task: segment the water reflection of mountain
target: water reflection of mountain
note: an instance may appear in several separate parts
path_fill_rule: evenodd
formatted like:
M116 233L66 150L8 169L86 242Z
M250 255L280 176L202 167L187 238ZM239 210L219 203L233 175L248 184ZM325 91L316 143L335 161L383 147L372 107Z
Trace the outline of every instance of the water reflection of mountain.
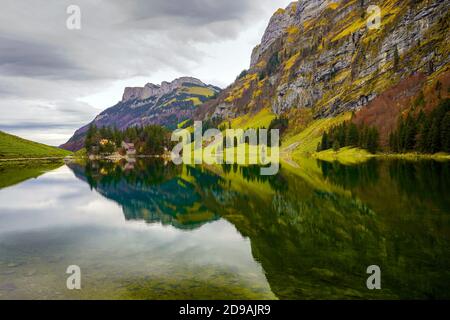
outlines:
M240 171L223 173L223 198L221 216L234 224L241 234L250 238L254 258L261 263L273 292L281 299L366 298L379 299L402 298L450 298L450 266L450 203L446 194L450 188L450 164L429 162L417 163L392 161L388 162L377 162L355 167L317 163L304 163L298 171L281 171L278 177L260 180ZM371 291L366 288L367 267L374 264L379 265L383 273L383 291ZM273 178L281 183L273 184Z
M173 226L180 229L195 229L209 222L218 220L219 216L207 208L202 204L201 197L195 185L188 181L190 175L196 175L195 168L184 168L185 172L183 178L183 168L167 165L160 161L155 160L137 161L131 165L126 163L122 164L115 164L111 162L90 162L85 165L73 164L68 165L78 178L86 182L94 189L107 198L116 201L123 209L126 220L143 220L149 223L160 223ZM215 183L207 180L212 177L206 177L202 183Z
M399 203L393 199L397 197L401 199L408 198L408 202L412 203L418 208L424 204L428 205L428 209L433 211L437 208L445 212L450 212L450 197L448 197L448 191L450 187L450 163L433 161L404 161L400 160L382 161L373 160L366 163L354 166L347 166L337 163L319 162L324 178L334 184L340 186L357 194L362 198L367 198L367 190L371 189L391 194L392 203ZM379 189L383 185L390 188ZM374 195L372 191L372 199Z
M250 239L253 257L261 264L274 294L281 299L368 298L450 298L450 291L447 285L450 281L450 209L446 193L449 189L450 173L448 164L414 164L402 162L372 163L352 167L322 163L311 160L296 170L283 170L275 177L260 177L258 168L231 166L201 168L164 166L160 163L137 165L134 170L126 170L110 164L72 168L76 174L105 196L121 204L128 219L144 219L150 222L161 221L183 228L195 228L220 217L231 222L242 235ZM374 263L382 268L383 291L368 291L366 285L366 268Z

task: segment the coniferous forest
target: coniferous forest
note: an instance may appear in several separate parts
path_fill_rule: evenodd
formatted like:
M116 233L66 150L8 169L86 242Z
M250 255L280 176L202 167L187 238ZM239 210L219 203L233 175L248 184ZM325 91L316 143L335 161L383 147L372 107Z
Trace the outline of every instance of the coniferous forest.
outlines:
M141 127L130 127L122 131L114 127L105 127L99 128L95 125L91 125L88 130L86 136L85 143L86 153L95 155L102 154L110 154L116 152L123 154L127 153L122 148L122 142L132 143L138 155L160 155L165 152L165 148L169 148L171 145L170 132L166 129L160 126L152 125Z
M450 152L450 99L446 99L439 104L433 111L427 114L422 110L416 115L409 114L405 117L400 117L397 128L390 136L389 141L389 147L392 152L401 153L414 151L416 152L433 154L440 152Z
M389 145L386 151L394 153L399 153L414 152L426 154L433 154L441 152L450 153L450 99L445 99L435 109L428 113L421 109L418 113L410 112L406 115L400 115L396 128L389 136ZM323 134L322 139L318 146L317 151L322 151L331 149L338 150L343 147L351 146L365 149L372 153L374 153L381 150L378 131L376 127L360 126L348 121L332 128Z
M352 147L356 147L368 150L369 152L374 153L379 150L379 135L378 131L375 127L363 126L359 126L349 121L347 121L335 127L323 134L322 139L318 146L317 151L322 151L332 149L336 151L343 147L351 146Z

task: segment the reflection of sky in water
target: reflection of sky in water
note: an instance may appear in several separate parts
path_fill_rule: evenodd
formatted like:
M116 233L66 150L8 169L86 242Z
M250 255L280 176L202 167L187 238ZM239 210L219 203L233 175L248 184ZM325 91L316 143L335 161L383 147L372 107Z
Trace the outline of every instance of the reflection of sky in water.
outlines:
M70 264L78 264L95 278L100 270L116 279L142 276L183 277L183 271L198 268L211 267L238 275L243 282L260 283L265 290L269 290L261 268L253 259L249 240L243 238L229 222L221 220L207 224L193 231L182 231L170 226L165 226L137 221L126 221L119 205L112 201L104 198L95 191L91 191L87 184L75 178L71 170L65 166L35 179L29 180L15 186L0 190L0 244L0 283L13 282L21 294L16 282L21 283L22 273L34 267L39 270L55 255L60 263L60 269ZM20 266L13 275L5 272L7 263L19 263ZM66 281L63 272L61 276L47 274L47 281ZM27 297L33 296L32 292L23 294ZM39 271L43 273L51 271Z
M312 160L304 164L308 172L282 170L279 176L262 179L257 168L237 168L223 167L220 173L204 168L162 166L159 162L138 163L136 170L125 172L111 163L89 163L85 166L70 165L0 191L0 298L53 298L222 299L236 298L251 299L279 298L283 299L362 298L373 299L448 298L449 268L449 165L431 162L375 161L356 166L322 163ZM66 290L66 267L73 264L80 265L83 276L83 290L76 292ZM384 288L381 292L366 290L367 266L374 264L382 267Z

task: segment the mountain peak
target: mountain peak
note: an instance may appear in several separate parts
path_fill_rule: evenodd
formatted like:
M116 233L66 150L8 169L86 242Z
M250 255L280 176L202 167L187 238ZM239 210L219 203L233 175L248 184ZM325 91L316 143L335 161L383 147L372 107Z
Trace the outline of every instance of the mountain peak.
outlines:
M263 36L261 42L261 44L255 47L252 53L251 62L251 67L257 64L262 55L266 52L276 40L284 36L289 30L289 28L294 26L301 27L305 21L307 21L316 17L322 12L329 7L330 3L336 3L338 0L304 0L302 1L296 1L292 2L284 9L281 8L276 11L271 18Z
M185 84L190 84L203 87L208 87L202 81L196 78L190 77L181 77L176 79L171 82L164 81L159 85L151 83L147 83L144 87L129 87L125 88L123 96L122 101L123 102L134 100L145 100L154 97L158 98L175 90L181 87Z
M100 128L108 126L114 126L121 130L134 126L155 125L159 125L171 129L175 129L179 123L191 119L193 114L197 107L214 98L221 90L220 88L206 84L197 78L189 77L180 77L170 82L164 81L160 84L148 83L142 87L129 87L125 88L122 101L100 113L91 123L77 130L72 138L66 143L62 147L68 150L76 151L83 147L84 139L89 126L93 124Z

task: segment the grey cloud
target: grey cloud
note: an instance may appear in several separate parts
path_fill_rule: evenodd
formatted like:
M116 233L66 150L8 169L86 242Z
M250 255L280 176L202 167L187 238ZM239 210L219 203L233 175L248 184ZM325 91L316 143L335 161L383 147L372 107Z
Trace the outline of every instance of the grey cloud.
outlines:
M49 122L20 122L22 123L12 124L0 124L0 130L8 131L12 131L25 129L30 130L42 130L63 129L72 128L74 124L75 125L79 125L82 124L77 122L75 123L68 123L60 124Z
M119 81L156 74L167 73L197 76L193 71L201 66L208 54L208 49L226 40L235 39L250 26L258 22L266 22L271 12L264 11L268 4L273 5L273 0L135 0L131 1L115 0L32 0L2 0L0 15L0 108L2 112L0 123L4 129L31 130L37 131L46 128L60 132L59 122L63 127L70 126L74 129L92 119L98 111L90 106L79 102L80 98L92 95ZM82 30L72 32L66 28L66 7L72 4L80 5L82 15ZM217 63L211 65L211 78L221 73ZM280 0L280 6L285 6L287 0Z
M23 0L6 1L0 13L0 71L2 75L17 75L35 77L48 77L78 80L99 79L116 79L125 73L141 74L144 69L158 70L163 67L182 67L188 61L197 61L199 53L193 49L192 43L199 42L218 41L235 37L245 24L250 24L259 13L264 2L270 0L190 0L178 1L156 0L140 0L132 1L106 0L94 2L85 0L76 1L82 12L82 31L70 31L65 28L66 7L74 1L48 1L36 0L25 5ZM29 16L31 9L36 15ZM185 47L189 41L190 47ZM172 53L169 59L168 52Z
M163 17L167 19L171 19L175 18L179 22L186 24L207 24L219 21L229 21L240 20L251 11L255 11L260 8L262 1L234 0L218 0L214 1L208 0L186 0L182 2L177 1L157 0L148 1L142 0L131 2L128 11L132 20L150 20L153 18ZM114 0L113 3L117 6L121 6L124 1Z
M0 74L5 75L17 75L35 77L50 77L54 79L69 77L76 79L82 78L83 71L60 50L56 46L32 41L13 39L0 35Z

